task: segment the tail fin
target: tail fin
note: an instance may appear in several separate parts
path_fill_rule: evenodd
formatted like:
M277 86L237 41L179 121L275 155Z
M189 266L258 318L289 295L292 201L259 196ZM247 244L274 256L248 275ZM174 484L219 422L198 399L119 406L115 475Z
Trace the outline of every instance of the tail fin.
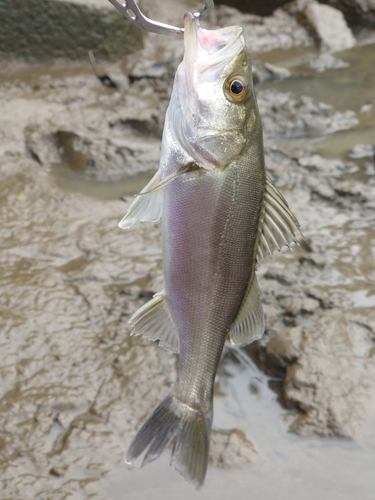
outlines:
M142 467L157 459L169 443L175 438L170 464L189 482L198 490L204 481L207 467L209 442L212 418L212 410L205 415L174 400L170 393L156 409L149 419L147 420L133 440L127 452L126 463L132 463L147 449L143 462Z

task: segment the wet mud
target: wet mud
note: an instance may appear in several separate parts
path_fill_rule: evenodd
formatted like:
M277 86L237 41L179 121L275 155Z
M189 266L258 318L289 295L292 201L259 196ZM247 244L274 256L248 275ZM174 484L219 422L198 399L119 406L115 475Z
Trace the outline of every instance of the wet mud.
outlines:
M175 377L177 358L144 339L131 337L127 321L131 314L163 286L160 224L139 224L127 232L116 227L131 201L158 165L163 122L175 68L182 53L182 42L149 37L142 50L117 63L100 63L117 84L117 90L103 86L87 63L63 62L29 65L8 61L0 75L0 279L1 283L0 376L2 381L0 400L0 497L6 499L97 499L190 498L194 492L168 465L168 453L146 469L124 465L124 453L135 432L168 390ZM264 338L242 351L225 351L215 386L215 413L209 472L201 498L248 498L249 491L262 498L347 499L371 500L375 494L373 474L375 436L372 424L375 413L375 222L374 142L375 102L372 46L357 47L334 56L350 65L321 71L309 63L322 57L303 28L278 51L272 37L284 14L276 14L261 25L254 16L243 15L250 41L257 39L259 73L268 64L289 70L281 80L274 73L256 87L264 128L267 169L301 223L306 242L262 263L258 271L267 328ZM225 6L217 8L216 21L222 23L227 13L241 21L241 15Z

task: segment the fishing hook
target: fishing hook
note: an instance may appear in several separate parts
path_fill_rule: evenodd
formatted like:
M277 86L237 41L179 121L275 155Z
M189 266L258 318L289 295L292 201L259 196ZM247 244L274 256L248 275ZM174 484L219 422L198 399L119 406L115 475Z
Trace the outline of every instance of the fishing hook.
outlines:
M143 15L138 6L135 0L121 0L121 3L116 0L109 0L110 3L127 19L133 24L139 28L147 31L161 34L174 36L183 35L185 29L154 21ZM214 0L204 0L205 7L200 11L192 15L198 19L199 21L207 17L214 8Z

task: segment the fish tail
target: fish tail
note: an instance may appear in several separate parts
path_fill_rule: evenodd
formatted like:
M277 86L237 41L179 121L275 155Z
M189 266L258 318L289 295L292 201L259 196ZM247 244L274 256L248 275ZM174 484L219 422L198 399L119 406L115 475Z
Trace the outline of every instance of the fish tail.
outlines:
M147 449L145 456L143 460L142 467L158 458L169 443L174 439L174 443L170 463L186 480L194 485L198 490L204 481L207 467L208 457L209 441L212 419L212 409L205 414L175 400L172 391L162 402L142 427L131 443L126 456L126 462L131 463Z

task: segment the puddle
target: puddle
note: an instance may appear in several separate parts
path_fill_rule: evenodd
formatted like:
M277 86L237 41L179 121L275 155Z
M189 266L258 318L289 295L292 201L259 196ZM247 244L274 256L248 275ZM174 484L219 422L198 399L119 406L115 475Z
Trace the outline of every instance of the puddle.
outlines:
M108 181L102 181L90 178L84 174L72 170L67 166L63 164L55 164L51 166L51 174L55 179L60 188L73 192L78 192L90 197L100 200L114 200L128 196L134 196L141 191L155 173L154 171Z

